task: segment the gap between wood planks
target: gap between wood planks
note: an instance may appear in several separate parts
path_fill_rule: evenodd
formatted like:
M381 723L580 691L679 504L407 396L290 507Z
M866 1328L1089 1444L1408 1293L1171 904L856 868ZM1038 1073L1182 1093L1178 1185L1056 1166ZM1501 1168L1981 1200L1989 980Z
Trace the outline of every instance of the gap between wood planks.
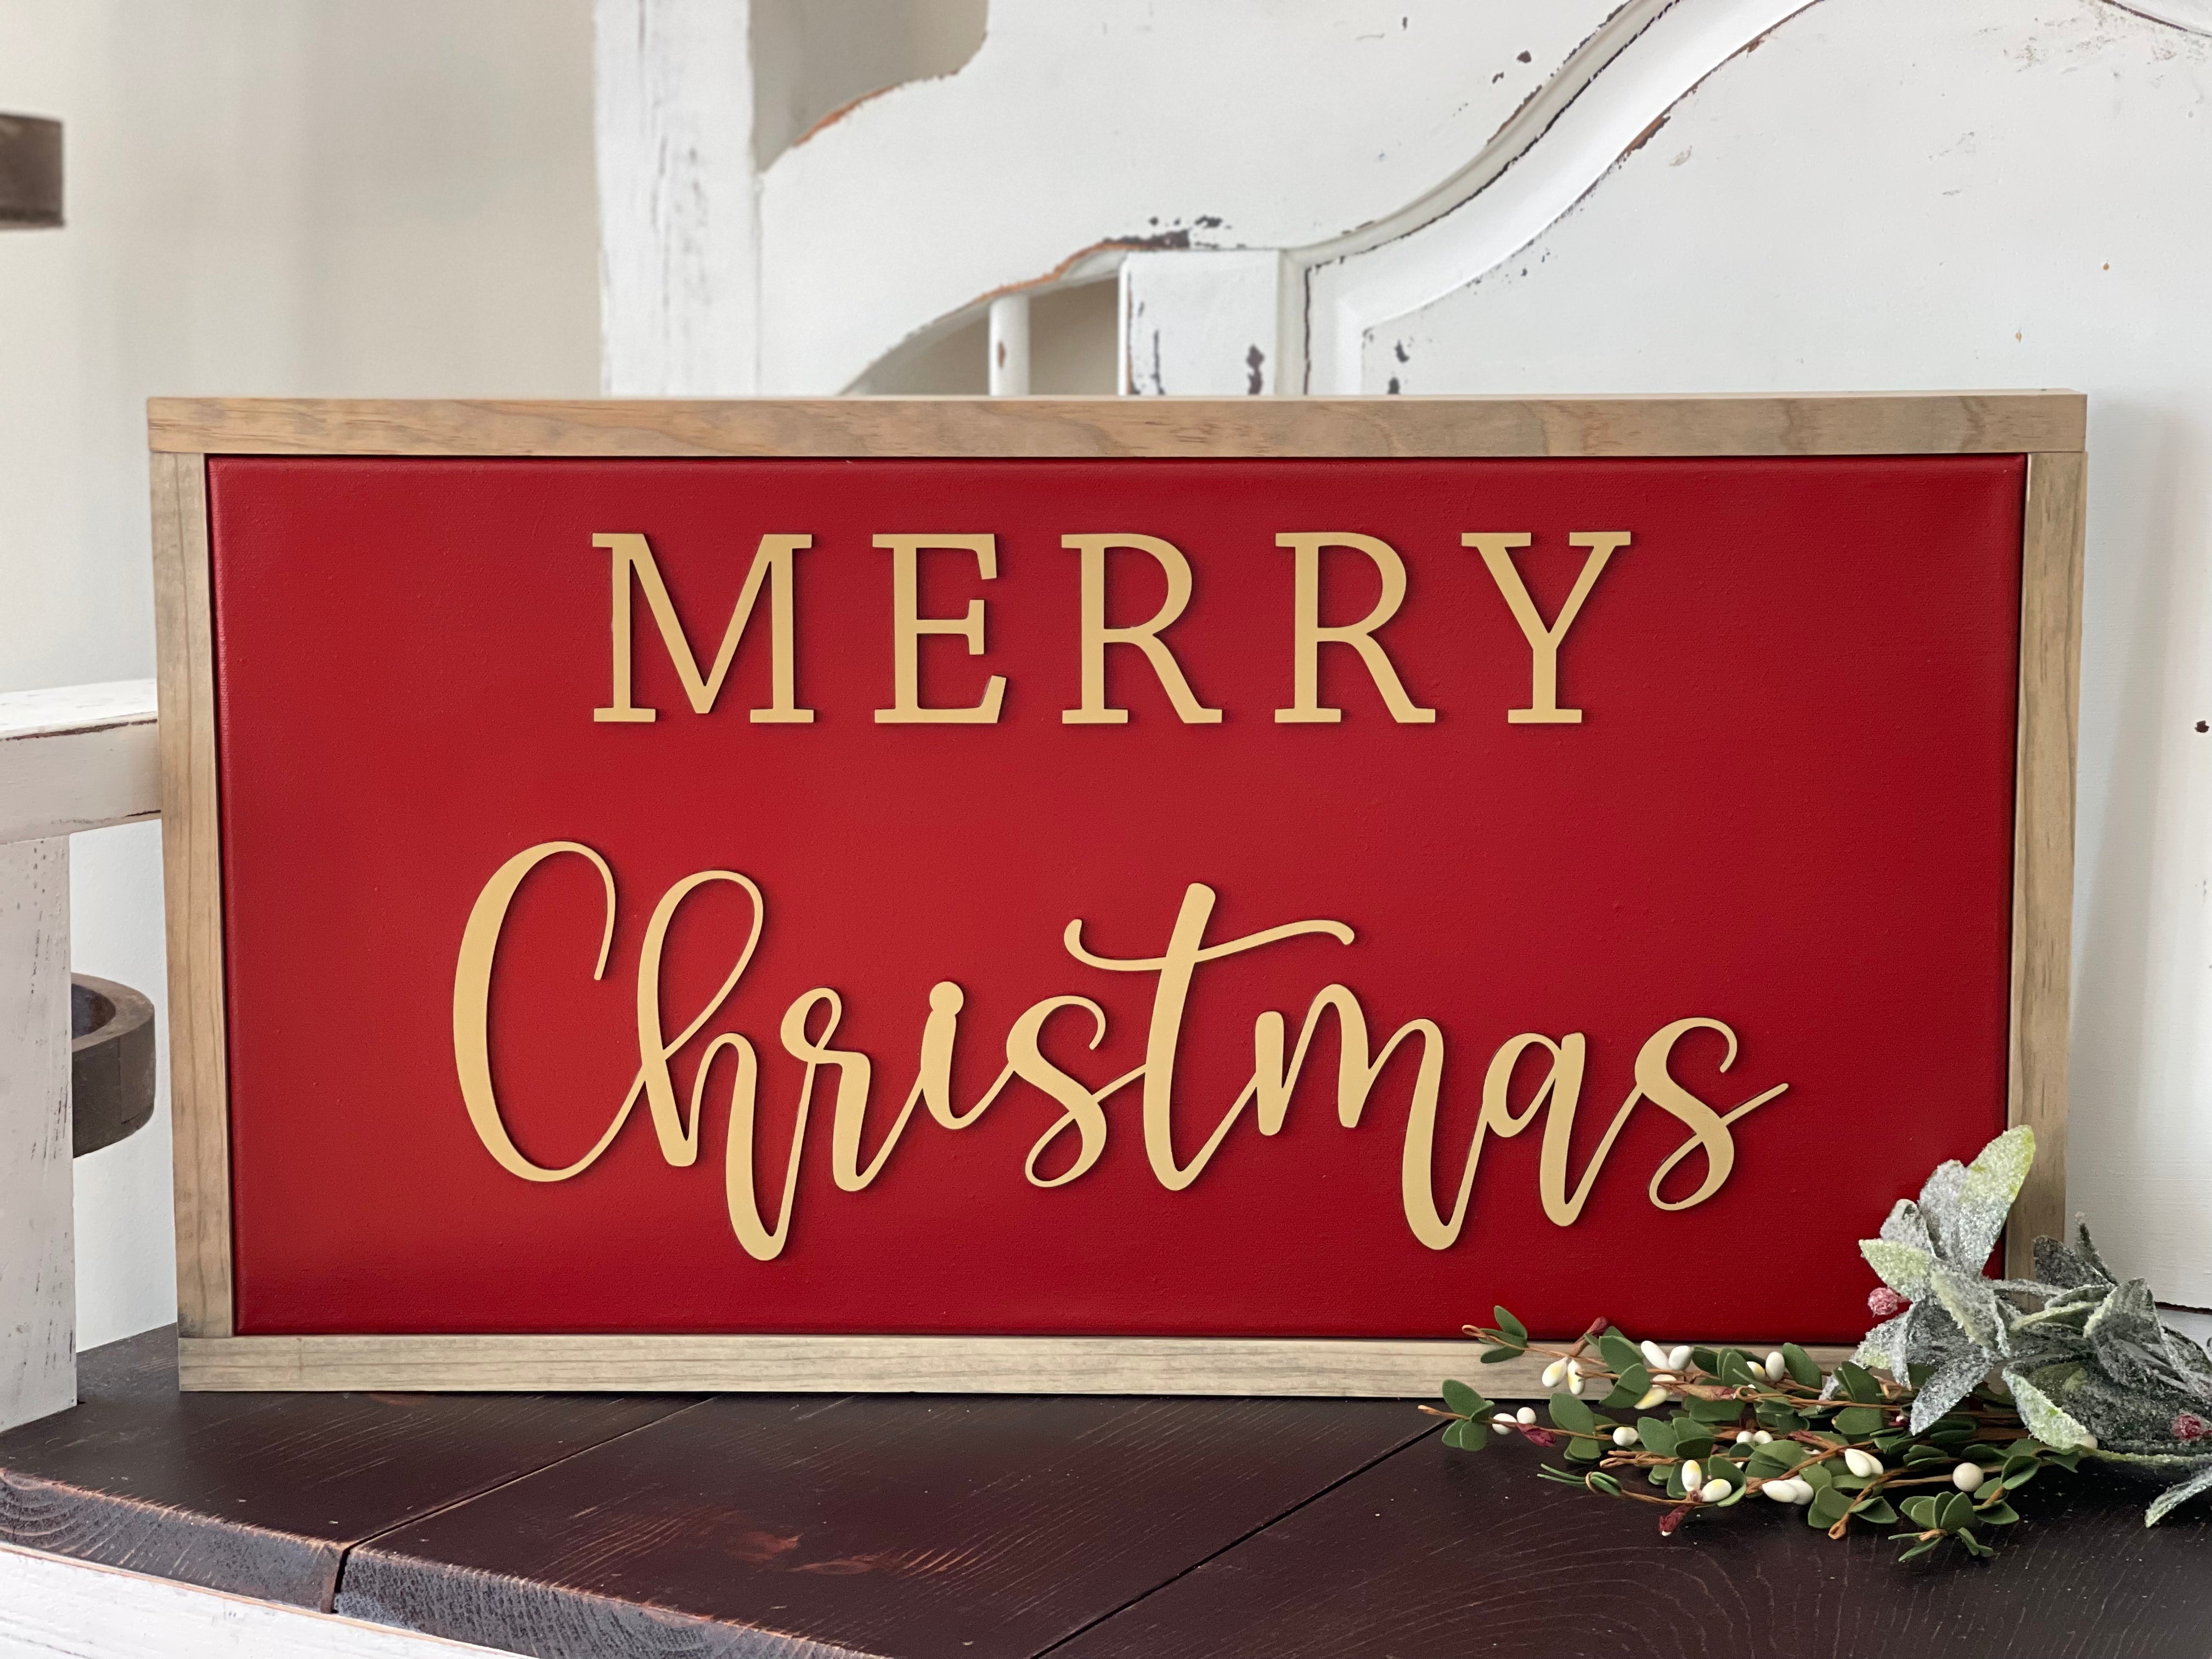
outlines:
M664 1415L575 1449L570 1452L472 1492L409 1516L390 1526L343 1546L319 1611L335 1614L335 1600L343 1589L344 1578L355 1550L371 1546L407 1528L422 1525L440 1516L556 1468L562 1464L661 1425L702 1407L716 1396L709 1395L697 1399ZM848 1396L839 1396L835 1403L840 1403Z
M1264 1532L1383 1462L1440 1435L1443 1425L1439 1424L1374 1456L1261 1522L1146 1590L1078 1626L1032 1655L1032 1659L1042 1659L1097 1626L1133 1607Z

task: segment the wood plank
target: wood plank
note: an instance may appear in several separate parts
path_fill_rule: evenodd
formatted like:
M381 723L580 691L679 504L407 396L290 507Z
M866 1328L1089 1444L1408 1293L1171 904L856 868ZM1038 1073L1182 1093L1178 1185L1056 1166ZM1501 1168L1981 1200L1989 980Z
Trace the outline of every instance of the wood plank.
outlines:
M842 398L806 400L541 402L157 398L149 403L150 442L156 452L296 454L608 456L1581 456L2021 453L2081 449L2085 434L2085 399L2066 392L1965 392L1855 395L1571 398Z
M347 1560L337 1611L552 1658L637 1652L746 1656L897 1655L902 1659L1024 1659L1145 1593L1426 1430L1429 1421L1401 1404L1273 1401L805 1398L721 1398L364 1547Z
M155 686L149 679L0 694L0 842L58 836L157 815L160 809Z
M465 1659L492 1650L268 1603L0 1545L0 1655L40 1659Z
M213 645L204 463L197 454L152 457L152 512L164 878L169 989L168 1013L179 1328L191 1335L227 1335L233 1328L228 1136L228 1103Z
M688 1407L689 1399L602 1397L229 1396L181 1395L174 1385L173 1337L167 1330L146 1334L80 1356L77 1407L0 1436L0 1541L301 1607L329 1608L343 1552L362 1540Z
M1541 1356L1481 1365L1480 1344L1462 1340L702 1335L252 1336L180 1342L182 1385L191 1389L234 1390L366 1389L760 1391L798 1392L1125 1394L1430 1398L1446 1376L1480 1376L1492 1398L1543 1397ZM1809 1352L1831 1365L1850 1350L1814 1346Z
M2071 917L2086 485L2086 458L2067 453L2029 456L2024 531L2014 854L2009 1121L2031 1125L2037 1138L2037 1159L2014 1207L2005 1244L2008 1273L2032 1278L2035 1236L2063 1236L2068 1229L2065 1173L2068 1042L2070 1019Z
M1426 1440L1401 1452L1054 1651L1053 1659L1862 1659L1867 1655L1942 1655L1944 1659L2144 1659L2212 1652L2212 1512L2201 1504L2148 1530L2141 1524L2148 1488L2107 1477L2046 1476L2021 1496L2023 1523L2005 1529L1995 1561L1896 1565L1899 1548L1871 1531L1834 1543L1806 1526L1802 1511L1758 1500L1659 1537L1656 1507L1607 1500L1537 1480L1534 1449L1518 1446L1464 1455Z

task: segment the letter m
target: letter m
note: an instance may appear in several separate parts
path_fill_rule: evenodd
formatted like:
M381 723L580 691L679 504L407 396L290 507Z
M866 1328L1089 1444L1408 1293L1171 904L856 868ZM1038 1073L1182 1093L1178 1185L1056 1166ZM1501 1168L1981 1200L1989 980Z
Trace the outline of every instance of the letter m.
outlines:
M593 710L595 722L637 723L654 721L658 711L633 702L631 591L633 579L645 599L693 711L703 714L712 710L765 582L769 589L771 703L750 712L755 723L812 723L815 711L794 705L793 562L794 552L811 545L811 535L763 535L709 672L702 677L645 535L628 532L593 535L592 544L611 555L611 705Z

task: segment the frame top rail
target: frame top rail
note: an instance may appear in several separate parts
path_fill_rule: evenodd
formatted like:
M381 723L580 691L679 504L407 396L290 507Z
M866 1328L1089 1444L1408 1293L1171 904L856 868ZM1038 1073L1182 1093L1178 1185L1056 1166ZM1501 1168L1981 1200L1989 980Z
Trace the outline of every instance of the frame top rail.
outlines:
M892 456L1087 457L1655 457L2012 453L2081 451L2086 438L2086 398L2077 392L2032 390L1819 395L1266 398L982 398L548 401L155 398L149 401L149 441L155 452L286 455L696 457Z

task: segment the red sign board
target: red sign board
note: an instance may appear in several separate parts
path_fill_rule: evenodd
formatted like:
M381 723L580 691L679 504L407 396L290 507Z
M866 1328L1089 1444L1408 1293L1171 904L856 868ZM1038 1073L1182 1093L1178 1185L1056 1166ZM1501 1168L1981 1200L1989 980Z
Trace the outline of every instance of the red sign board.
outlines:
M1849 1340L1868 1322L1854 1239L1932 1164L1981 1146L2012 1109L2026 453L1493 458L210 454L204 469L219 828L231 1337L596 1334L1437 1339L1506 1299L1533 1327L1565 1332L1600 1312L1654 1333Z

